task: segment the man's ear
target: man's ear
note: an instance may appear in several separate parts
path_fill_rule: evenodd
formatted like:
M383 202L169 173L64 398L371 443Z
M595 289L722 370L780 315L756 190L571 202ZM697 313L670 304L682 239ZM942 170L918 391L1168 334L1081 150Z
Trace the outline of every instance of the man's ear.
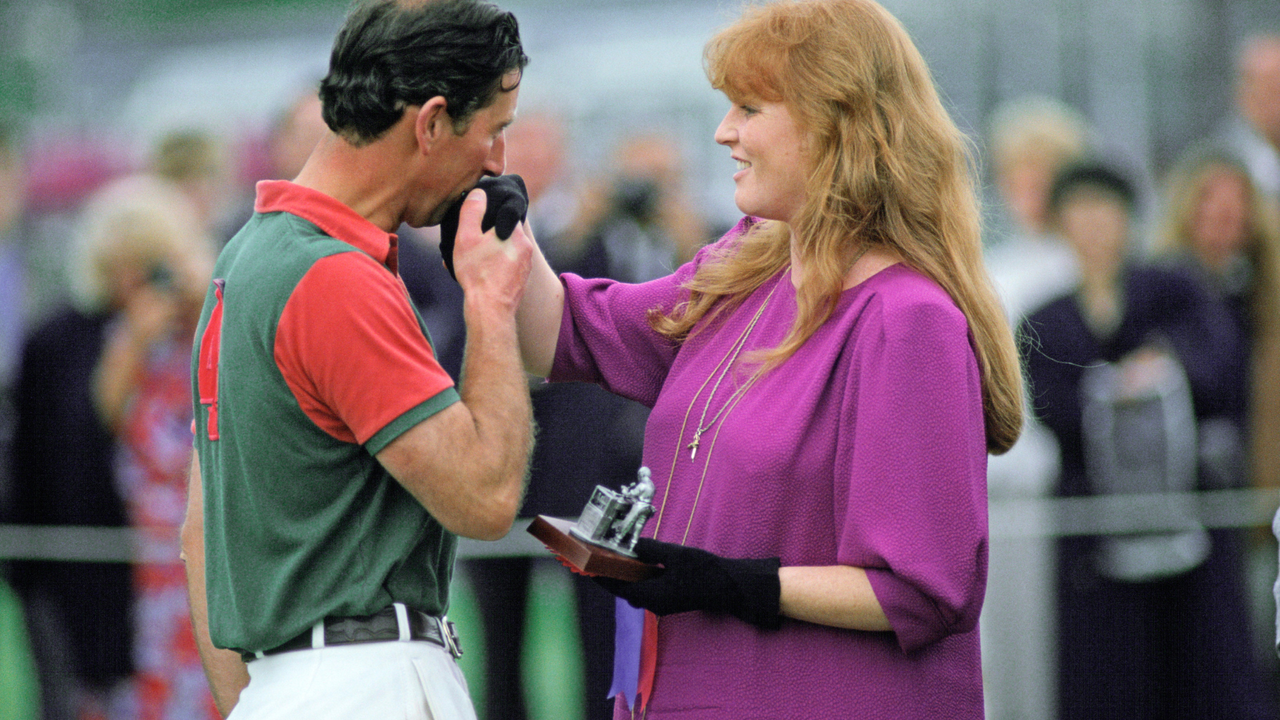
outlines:
M442 96L435 96L420 106L415 121L415 137L419 147L419 151L428 155L435 143L446 133L452 133L452 120L447 110L447 100Z

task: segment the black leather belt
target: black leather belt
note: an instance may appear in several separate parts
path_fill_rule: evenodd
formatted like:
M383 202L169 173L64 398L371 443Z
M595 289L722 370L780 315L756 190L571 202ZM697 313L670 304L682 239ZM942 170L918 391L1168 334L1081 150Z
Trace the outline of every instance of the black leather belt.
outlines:
M322 638L317 638L315 630L310 629L276 647L257 653L242 653L242 658L248 662L263 656L298 650L337 645L405 640L417 640L430 642L445 648L456 658L462 654L454 624L442 618L396 605L403 608L407 625L407 637L402 637L397 607L393 606L368 616L330 617L324 619Z

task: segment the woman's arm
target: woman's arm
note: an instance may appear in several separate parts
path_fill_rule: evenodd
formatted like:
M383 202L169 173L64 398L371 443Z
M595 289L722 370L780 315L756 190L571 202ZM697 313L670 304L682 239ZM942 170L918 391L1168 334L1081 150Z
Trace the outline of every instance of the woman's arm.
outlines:
M640 561L663 567L654 577L632 583L604 578L595 578L599 584L628 601L633 607L644 608L661 615L699 610L728 614L766 629L778 629L782 617L847 629L869 631L888 631L892 628L878 600L865 569L848 566L781 567L779 558L728 558L697 548L641 538L633 549Z
M93 374L93 395L94 407L104 427L114 434L125 416L144 370L150 348L173 324L177 309L171 293L143 285L133 292L119 316L121 320L109 328L103 351Z
M840 628L869 631L888 631L892 629L872 587L866 571L861 568L839 565L838 566L784 567L779 569L780 585L779 613L785 617Z
M555 353L564 307L564 288L535 241L531 269L524 294L516 315L518 335L521 354L526 371L539 377L545 377L550 373ZM527 221L524 226L525 233L533 239Z
M799 591L798 613L816 613L819 620L842 626L854 621L887 619L901 648L909 653L976 626L985 589L987 554L986 448L980 377L965 318L935 285L904 275L861 315L858 348L847 375L835 453L836 558L823 564L838 564L850 568L804 570L818 575L787 593L794 598ZM874 590L868 598L863 582Z

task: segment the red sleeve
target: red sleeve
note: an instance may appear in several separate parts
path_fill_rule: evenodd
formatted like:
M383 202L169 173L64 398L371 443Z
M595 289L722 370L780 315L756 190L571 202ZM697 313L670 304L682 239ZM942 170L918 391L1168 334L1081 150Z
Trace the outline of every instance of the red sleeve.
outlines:
M438 363L398 276L359 251L331 255L316 262L295 288L282 313L276 332L274 358L303 411L320 427L339 440L363 444L397 418L454 385L451 379Z

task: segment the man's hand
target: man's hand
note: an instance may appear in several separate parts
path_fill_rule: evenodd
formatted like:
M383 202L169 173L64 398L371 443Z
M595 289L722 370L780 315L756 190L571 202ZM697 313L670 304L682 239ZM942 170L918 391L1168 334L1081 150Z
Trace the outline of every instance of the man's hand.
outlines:
M532 441L530 400L527 382L520 359L515 316L527 284L535 248L527 226L517 225L508 240L499 240L495 230L481 231L481 220L487 205L486 192L478 189L467 194L460 209L454 258L457 278L464 291L463 313L466 324L466 346L459 390L461 400L412 427L378 453L377 458L448 531L466 537L495 541L508 532L521 504Z
M468 298L474 297L482 301L492 300L500 307L513 313L520 303L532 264L533 244L525 224L515 224L509 239L500 241L496 227L484 232L481 228L481 219L485 216L488 198L484 190L476 189L469 192L461 206L454 252L454 266L457 278Z
M525 220L528 208L528 193L522 178L517 174L492 177L482 177L476 187L486 192L487 204L480 225L482 233L494 228L500 240L507 240L519 224ZM447 270L456 279L453 256L457 233L459 228L461 207L465 199L465 195L449 207L440 223L440 251Z

